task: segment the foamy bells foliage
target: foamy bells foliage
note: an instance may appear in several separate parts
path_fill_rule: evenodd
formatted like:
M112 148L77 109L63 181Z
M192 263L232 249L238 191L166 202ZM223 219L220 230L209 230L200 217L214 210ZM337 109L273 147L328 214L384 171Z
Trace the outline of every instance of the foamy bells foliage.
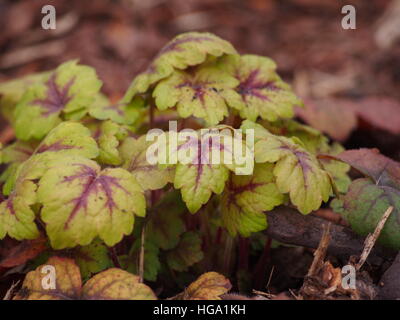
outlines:
M193 32L177 36L159 52L146 70L135 78L124 97L115 103L99 92L101 83L94 69L74 61L65 62L53 71L0 86L3 101L7 102L6 112L16 131L18 141L2 149L2 159L7 170L0 176L0 182L4 184L0 207L0 239L7 235L16 239L33 239L39 235L39 226L44 228L52 246L57 249L88 245L97 238L111 247L133 231L135 216L144 216L146 209L144 192L173 186L180 194L188 212L199 213L213 199L219 200L216 223L226 227L231 234L247 236L267 228L265 212L278 205L291 203L305 214L317 209L333 194L333 185L340 182L340 190L346 190L348 165L335 165L336 160L318 160L318 153L332 154L341 149L329 145L328 140L317 131L292 120L294 107L303 104L276 72L276 64L268 58L251 55L239 55L230 43L212 34ZM227 125L243 121L242 129L255 130L255 145L246 143L251 132L242 131L242 136L233 138L238 140L250 169L247 173L240 172L240 164L235 162L234 144L222 139L214 145L203 139L201 131L195 131L196 138L182 141L175 145L176 151L191 154L194 161L177 161L167 164L150 163L148 157L149 148L154 148L154 142L148 141L143 134L151 104L161 114L172 108L182 118L192 118L198 128L202 126L213 129L212 138L222 138L236 129ZM176 270L184 270L202 257L199 237L183 229L183 221L172 224L178 231L176 235L150 235L160 229L150 219L148 235L159 249L172 250L168 256L169 266ZM197 254L186 263L182 262L182 253L195 246ZM209 161L211 151L220 153L221 162L215 163ZM233 163L224 163L225 153L232 153ZM171 213L165 216L171 219L182 219ZM166 140L166 148L172 141Z

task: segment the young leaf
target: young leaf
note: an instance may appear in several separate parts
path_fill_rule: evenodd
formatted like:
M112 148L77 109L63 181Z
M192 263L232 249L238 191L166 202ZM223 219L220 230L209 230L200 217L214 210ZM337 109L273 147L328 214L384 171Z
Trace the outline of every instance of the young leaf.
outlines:
M49 167L58 165L58 161L62 161L71 156L81 156L87 158L94 158L98 156L99 152L96 141L92 138L89 130L80 123L72 122L63 122L53 129L49 133L36 149L32 156L18 167L14 174L9 177L5 185L6 191L11 192L17 182L21 182L25 180L35 180L40 178Z
M208 272L203 274L184 291L183 296L183 300L221 300L220 296L226 293L230 290L232 286L229 280L223 276L215 272Z
M22 288L14 298L16 300L153 300L157 298L149 287L139 282L139 277L117 268L111 268L98 274L87 281L83 287L80 272L78 267L73 260L68 258L53 257L48 260L46 264L38 267L27 274L23 283ZM43 284L44 278L49 275L49 271L41 272L50 266L55 269L55 288L44 288Z
M279 191L275 183L275 179L273 173L274 165L270 164L256 164L253 175L245 176L238 176L232 174L228 182L221 199L221 208L222 220L224 225L233 237L239 232L242 236L248 236L253 232L257 232L263 230L267 227L267 220L264 211L270 210L276 206L283 203L284 197Z
M187 271L189 267L202 260L204 256L201 247L202 241L198 233L192 232L185 232L181 237L179 244L173 249L167 252L166 255L167 262L170 268L177 271Z
M269 58L252 55L245 55L241 56L228 56L224 58L220 64L220 68L227 71L233 76L237 78L240 83L236 89L237 92L242 98L229 101L230 106L239 110L242 118L248 119L255 121L259 116L263 119L274 121L280 118L290 118L294 116L294 106L302 106L302 102L294 93L288 84L283 81L276 72L276 64Z
M218 194L222 193L229 175L229 170L235 171L241 169L252 172L254 163L253 154L252 152L241 139L233 135L231 131L225 127L220 127L202 131L190 132L185 141L180 141L176 146L168 145L175 152L177 162L175 173L174 186L177 189L181 189L182 197L188 208L191 213L197 212L210 198L213 193ZM239 164L238 156L242 156L245 153L244 162L245 165ZM170 158L171 156L174 152L170 152Z
M327 172L322 169L316 157L303 148L300 140L277 136L270 133L259 124L255 124L249 121L245 121L242 126L242 129L249 129L254 128L255 132L255 158L258 163L270 162L275 164L273 172L276 179L276 183L278 188L281 193L289 193L291 202L296 205L300 212L307 214L314 210L318 209L323 201L327 201L332 191L330 178Z
M125 170L120 168L109 168L101 171L99 166L93 161L80 157L71 157L62 161L58 161L57 165L47 170L40 180L38 191L38 201L42 204L41 217L46 224L46 230L53 248L59 249L81 245L87 245L98 235L107 245L112 246L120 241L124 235L131 233L134 220L134 213L143 217L145 213L145 201L143 193L133 176Z
M393 211L386 222L379 237L379 241L383 244L392 247L396 249L400 249L400 190L389 186L378 185L366 178L362 178L353 181L347 194L341 199L334 199L331 204L335 211L341 213L350 224L353 230L364 236L374 231L386 210L391 206L395 207Z
M95 100L89 109L89 115L94 118L100 120L110 120L116 123L121 124L129 125L134 123L138 118L140 113L139 110L144 107L144 101L138 97L132 101L128 103L124 102L120 102L112 104L107 97L100 93L96 96Z
M13 123L13 119L14 109L16 105L29 87L36 83L44 83L49 76L50 72L44 72L26 76L13 80L5 82L0 83L0 111L5 118L10 122Z
M98 159L100 163L112 165L120 165L122 161L118 148L120 141L124 139L127 133L125 129L116 123L110 121L106 121L101 124L100 129L100 133L98 139L97 139L100 151L99 157Z
M183 70L190 66L198 65L206 61L207 56L219 57L225 54L236 54L235 50L230 43L210 33L189 32L177 36L163 47L146 71L142 73L134 79L123 100L125 102L131 101L137 94L146 92L150 86L167 77L173 73L174 69L178 69Z
M153 96L157 107L162 110L176 106L178 112L181 117L185 118L193 116L204 119L208 125L215 125L222 121L224 117L228 115L228 108L226 103L226 99L240 99L240 96L236 93L234 89L239 83L234 77L214 67L205 66L187 72L183 71L178 71L166 79L161 81L156 87L153 92ZM239 110L242 107L238 106Z
M24 181L18 185L16 190L7 199L0 203L0 239L3 239L7 234L11 237L18 240L29 239L34 239L39 237L39 232L35 222L35 214L31 207L32 205L36 203L36 185L30 181Z
M22 140L40 139L44 136L54 127L64 119L78 120L84 116L87 112L87 107L94 101L94 97L101 87L101 82L97 77L94 69L86 66L78 65L76 61L69 61L61 65L53 72L49 75L46 83L35 83L25 93L16 107L15 112L15 123L16 137Z
M152 142L146 140L146 136L142 136L137 139L130 137L126 138L119 149L123 163L122 167L131 172L144 190L155 190L163 188L168 183L173 181L175 172L173 167L161 168L156 164L149 164L147 157L147 150L152 144Z

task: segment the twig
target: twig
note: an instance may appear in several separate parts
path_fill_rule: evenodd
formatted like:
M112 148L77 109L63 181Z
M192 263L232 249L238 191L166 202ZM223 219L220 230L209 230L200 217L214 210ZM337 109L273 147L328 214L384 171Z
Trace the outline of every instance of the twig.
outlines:
M326 224L328 225L324 224L323 227L324 231L321 239L317 249L314 253L314 258L307 275L309 277L315 276L319 271L323 265L324 261L330 241L331 237L330 238L330 233L331 223Z
M18 285L20 281L18 279L18 281L14 283L13 282L11 286L6 293L6 294L3 299L4 300L11 300L13 293L15 289Z
M279 207L267 213L268 223L268 227L265 231L265 234L276 240L284 243L302 246L310 248L317 248L323 233L322 225L326 223L326 220L310 215L305 216L300 214L296 210L285 207ZM350 228L340 225L332 224L330 232L331 236L330 244L328 249L328 253L347 260L351 255L355 255L359 256L364 247L364 239L353 232ZM396 252L390 249L384 248L377 244L374 247L368 258L372 264L381 264L383 260L389 260L395 256Z
M357 271L360 270L360 269L365 262L368 257L378 238L387 220L392 212L394 208L393 206L389 206L381 218L377 226L372 234L369 234L365 240L365 245L362 253L358 262L355 267Z

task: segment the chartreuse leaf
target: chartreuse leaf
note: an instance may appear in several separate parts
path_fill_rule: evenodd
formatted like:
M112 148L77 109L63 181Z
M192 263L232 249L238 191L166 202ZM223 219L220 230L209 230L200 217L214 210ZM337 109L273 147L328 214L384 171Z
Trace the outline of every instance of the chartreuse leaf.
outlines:
M179 192L174 190L166 195L153 209L153 213L149 216L149 220L146 228L147 238L157 246L165 250L174 248L178 244L181 234L186 230L182 216L186 209Z
M176 106L178 112L181 117L185 118L193 116L204 119L208 125L215 125L222 121L224 117L228 115L228 109L226 100L234 99L238 100L241 97L236 93L234 89L239 83L234 77L222 71L215 67L206 66L200 67L193 71L178 71L166 79L161 81L156 87L153 92L153 96L157 107L162 110ZM240 109L242 106L234 105Z
M163 188L168 182L173 182L174 174L174 167L162 168L157 164L151 164L147 158L147 149L154 143L150 141L146 141L146 136L142 136L137 139L130 137L126 138L119 149L120 154L123 161L122 167L131 172L144 190L155 190Z
M327 201L332 191L331 182L329 175L321 166L315 156L306 150L299 139L282 137L273 135L260 125L251 122L247 120L242 124L242 129L249 129L254 128L255 141L255 162L262 163L266 162L275 163L273 173L276 179L276 185L281 193L288 193L291 201L303 214L307 214L321 206L322 201Z
M88 66L78 65L76 61L70 61L60 65L56 70L51 73L45 83L36 83L31 86L22 97L15 110L15 129L17 138L22 140L37 139L41 139L53 128L63 120L79 120L87 113L87 109L93 102L97 93L101 86L101 82L98 78L94 70Z
M302 102L296 96L288 84L283 81L276 72L276 64L270 58L251 55L245 55L241 56L228 56L224 58L220 64L220 69L226 71L236 78L241 83L235 88L241 99L230 100L230 106L239 110L242 118L249 119L254 121L259 117L270 121L274 121L281 118L290 118L294 116L294 106L302 106Z
M157 281L157 276L161 266L159 259L159 247L152 242L146 239L144 246L144 272L143 276L145 280L152 281ZM131 273L135 274L139 273L138 267L141 247L141 240L137 239L134 243L128 255L123 256L119 256L119 260L124 269Z
M256 164L253 175L244 175L238 176L232 174L222 195L221 204L222 222L232 236L235 236L238 232L243 236L248 236L253 232L263 231L267 226L267 220L264 212L273 209L274 207L283 203L284 197L275 184L275 178L273 172L274 164Z
M39 232L35 222L35 214L31 207L32 205L36 203L36 185L32 182L26 180L19 184L14 192L7 199L0 203L0 239L3 239L7 235L18 240L29 239L34 239L39 236Z
M109 256L107 246L103 242L98 239L96 239L88 245L79 247L73 249L72 253L79 268L83 279L87 279L93 274L100 272L113 266L113 264Z
M400 190L392 187L376 184L368 178L363 178L353 181L347 194L340 199L334 199L331 205L335 211L341 213L350 224L353 230L361 235L365 235L373 233L383 215L389 206L393 206L393 210L385 224L378 239L378 241L385 245L396 249L400 249Z
M180 240L177 246L173 249L167 252L166 255L167 262L170 268L177 271L187 271L189 267L202 260L204 256L202 249L201 250L202 241L198 233L194 232L187 232L182 235Z
M317 156L322 154L325 155L336 156L345 150L340 144L336 143L329 145L328 138L324 136L321 132L313 128L290 119L284 119L286 120L281 120L271 123L266 121L262 121L261 124L272 133L276 135L283 135L289 137L295 137L300 139L306 150ZM326 157L318 159L323 169L329 173L335 184L338 191L343 193L346 192L351 182L351 180L347 174L351 167L345 163Z
M135 122L138 118L140 114L139 110L144 107L144 101L138 97L131 101L127 103L125 102L111 103L107 97L100 93L95 97L95 101L91 105L89 109L89 115L94 118L100 120L111 120L119 124L124 124L129 125Z
M198 65L206 61L207 57L219 57L225 54L236 54L235 50L230 43L210 33L189 32L177 36L163 47L150 65L147 70L136 77L133 81L124 98L125 103L131 101L137 94L146 92L150 86L167 77L173 73L174 69L178 69L183 70L190 66Z
M220 296L228 292L232 287L230 281L222 275L215 272L208 272L203 274L194 282L190 284L188 288L185 289L184 293L179 297L185 300L221 300Z
M175 189L181 189L182 197L188 208L191 213L197 212L210 198L213 193L218 194L222 193L229 175L229 170L241 172L243 174L251 174L254 164L253 153L240 137L235 136L229 128L223 127L207 129L196 131L185 132L186 136L173 146L172 139L167 143L169 157L166 163L171 163L174 157L177 163L175 172L174 185Z
M82 286L82 281L79 268L72 259L56 257L52 257L45 264L38 267L33 271L29 272L26 276L21 289L15 297L14 300L153 300L157 298L148 286L139 282L139 277L120 269L114 268L109 269L98 274L90 279ZM55 288L45 288L42 283L48 284L52 284L49 278L49 272L51 272L54 267L55 275Z
M229 170L225 167L221 165L203 164L197 164L189 165L177 164L174 186L176 189L181 189L182 197L188 208L191 213L197 212L201 207L204 204L208 201L212 193L220 194L224 189L226 180L228 179L229 174Z
M58 249L80 245L87 245L98 235L107 245L111 246L119 242L123 236L132 233L134 219L134 215L145 216L145 201L143 192L133 176L126 170L119 168L109 168L102 170L96 162L80 157L70 157L63 160L59 160L56 165L47 170L39 181L38 196L38 201L42 204L41 217L46 224L46 230L53 248Z
M12 123L13 121L14 108L29 87L36 83L44 83L49 76L50 72L44 72L26 76L13 80L5 82L0 83L0 111L7 120Z
M38 179L49 167L58 165L58 162L70 156L81 156L85 158L97 158L99 151L96 141L91 136L90 130L85 127L81 124L76 122L68 121L60 124L49 133L36 149L31 157L21 164L15 174L9 178L6 185L9 192L17 181L30 180Z
M111 121L104 121L100 127L100 132L99 136L97 140L99 148L100 153L99 154L98 161L103 164L115 165L119 165L123 162L118 149L121 140L125 138L127 134L127 130L122 127L116 123Z

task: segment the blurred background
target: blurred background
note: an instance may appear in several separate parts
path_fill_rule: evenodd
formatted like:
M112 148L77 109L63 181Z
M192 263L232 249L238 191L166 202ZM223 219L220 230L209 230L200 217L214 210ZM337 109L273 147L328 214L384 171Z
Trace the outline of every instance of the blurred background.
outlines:
M302 120L326 133L332 138L341 141L347 148L376 147L392 158L400 159L400 0L328 0L127 0L98 0L94 1L74 0L0 0L0 82L30 73L52 69L62 62L77 57L82 63L94 66L104 83L103 91L115 100L121 97L135 75L144 70L149 62L163 45L177 34L188 31L210 31L231 42L240 53L249 53L269 56L277 62L280 75L291 84L306 103L307 109L297 111ZM41 29L42 7L47 4L55 5L57 16L57 27L54 31ZM356 30L344 30L341 25L342 16L341 9L346 3L356 7Z

